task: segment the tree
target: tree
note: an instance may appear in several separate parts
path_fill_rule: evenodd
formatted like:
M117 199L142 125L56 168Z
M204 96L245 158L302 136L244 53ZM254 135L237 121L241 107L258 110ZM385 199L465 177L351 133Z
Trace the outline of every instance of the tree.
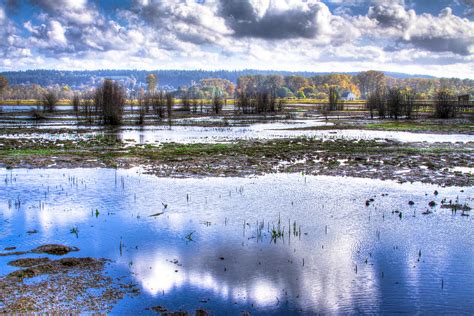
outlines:
M42 102L43 104L43 110L49 112L53 112L55 109L56 105L58 101L58 98L55 92L51 90L48 90L43 96Z
M244 92L241 92L237 94L237 99L235 100L237 107L238 111L245 114L250 113L251 109L251 101L248 95Z
M369 94L367 100L367 108L369 109L371 117L373 120L375 110L378 110L379 117L383 118L384 116L385 118L385 106L384 97L381 89L376 89L376 90Z
M404 102L404 111L407 119L411 119L413 115L413 112L417 110L415 103L416 96L416 92L412 89L410 88L406 88L403 92Z
M286 87L280 87L277 91L277 96L280 98L284 98L288 97L291 92L291 90Z
M215 94L212 100L213 110L216 113L214 114L219 114L222 110L224 102L221 96L217 94Z
M357 81L363 97L366 98L372 93L374 93L378 89L384 88L386 79L383 72L375 71L370 71L362 72L357 75Z
M96 109L101 115L103 125L120 125L122 121L123 108L125 103L125 94L123 88L116 82L109 79L106 79L100 87L96 90L94 99Z
M335 87L330 87L329 92L329 110L332 111L337 110L339 102L339 95Z
M93 122L93 116L92 107L93 109L92 99L89 97L85 97L83 101L82 102L82 112L84 113L86 120L86 122L91 123Z
M174 106L174 99L171 93L167 93L166 96L166 104L167 110L168 122L169 126L171 126L172 120L172 110Z
M74 113L77 115L79 114L79 110L81 101L80 96L78 93L75 93L71 102L71 105L72 103Z
M288 76L290 77L286 77L286 83L287 87L294 93L297 94L298 91L303 87L308 85L308 81L307 78L300 76Z
M303 91L297 91L295 94L296 98L301 99L305 99L306 97Z
M8 81L4 76L0 76L0 96L1 96L3 92L8 86Z
M238 78L237 83L237 92L239 95L243 94L247 95L255 93L257 88L255 78L254 76L242 76Z
M402 113L403 97L400 89L396 87L391 87L393 88L388 89L386 97L386 102L389 114L391 118L393 118L398 119L401 115Z
M197 113L198 109L198 103L199 101L197 97L195 96L197 95L193 95L192 102L192 109L193 113Z
M164 91L159 92L151 95L151 105L153 110L155 114L159 119L160 121L164 116L164 109L166 105L166 97Z
M147 88L149 93L154 93L158 84L158 79L156 75L154 74L148 74L146 78L147 84Z
M435 113L436 117L441 118L450 118L455 116L456 108L456 102L454 99L453 93L450 91L446 89L442 89L440 90L439 90L436 96L435 105Z
M191 102L189 97L188 92L185 92L182 97L181 102L182 100L182 110L188 112L190 111Z
M150 104L149 95L148 95L144 97L146 98L139 96L137 100L138 106L138 119L137 124L139 125L143 125L145 120L146 108L145 103Z
M268 75L266 79L266 87L272 95L272 96L276 96L277 92L285 83L283 76L279 75Z
M209 91L213 91L217 89L222 92L224 92L227 97L233 97L235 90L235 85L230 81L225 79L217 78L208 78L200 80L200 86L204 89Z

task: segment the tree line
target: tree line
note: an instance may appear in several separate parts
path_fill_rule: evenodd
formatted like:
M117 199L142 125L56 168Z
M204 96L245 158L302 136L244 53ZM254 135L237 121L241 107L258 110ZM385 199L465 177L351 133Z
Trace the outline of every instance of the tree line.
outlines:
M416 99L421 100L433 99L440 89L446 89L455 94L474 93L474 80L467 79L421 78L408 77L400 78L390 76L378 71L367 71L354 74L323 74L307 73L240 71L233 72L219 71L214 72L198 71L158 71L154 72L140 71L124 71L114 70L74 72L39 70L33 71L6 73L5 78L10 79L10 86L3 91L4 98L13 99L29 99L36 98L44 92L45 87L55 90L61 99L71 99L76 91L86 92L92 90L103 82L103 78L109 78L120 83L126 91L128 98L138 98L149 90L150 78L154 78L154 85L161 90L172 91L178 98L187 93L192 97L212 99L216 94L224 98L234 98L243 92L247 95L269 90L279 98L288 98L329 100L329 91L331 87L336 89L339 95L345 92L352 92L356 97L364 100L368 99L369 93L378 87L395 87L408 88L414 91ZM77 85L77 82L69 82L68 77L78 77L82 80L89 76L90 82ZM182 77L176 81L170 81L170 76L174 78Z
M269 113L281 111L286 97L282 96L281 90L296 91L308 83L308 79L295 76L284 77L279 75L257 76L245 76L238 78L236 87L228 80L216 78L209 78L201 80L199 84L187 89L183 88L172 92L167 92L158 89L159 79L155 74L149 74L146 79L147 83L146 90L142 89L133 99L137 101L139 118L138 123L143 124L145 116L152 111L160 120L167 117L170 123L175 97L181 98L181 111L203 112L203 97L210 99L212 113L220 114L227 99L232 95L235 99L235 109L241 113ZM408 85L402 87L393 85L398 82L390 81L383 73L375 71L361 72L356 76L357 86L350 81L355 79L347 75L329 75L322 77L312 78L326 90L328 102L323 108L323 112L341 110L343 103L340 96L341 86L363 95L367 100L367 107L372 118L376 115L381 118L389 117L396 119L402 117L411 118L417 110L416 102L418 95L415 87ZM98 117L104 125L119 125L122 120L123 107L128 97L124 88L119 82L107 79L97 88L81 93L67 90L71 97L74 110L78 113L82 112L89 122ZM438 117L446 118L455 116L457 108L456 97L452 89L439 88L434 95L436 101L435 112ZM39 89L41 103L45 112L53 112L61 94L52 89ZM0 76L0 95L5 93L8 88L8 82L5 78ZM207 94L203 95L202 89L207 89ZM133 113L133 101L131 105Z

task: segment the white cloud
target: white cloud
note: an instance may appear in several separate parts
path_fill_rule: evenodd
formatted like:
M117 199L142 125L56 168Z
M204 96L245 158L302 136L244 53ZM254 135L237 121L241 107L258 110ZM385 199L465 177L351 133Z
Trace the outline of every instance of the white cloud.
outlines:
M49 29L47 32L48 39L51 41L50 45L57 45L63 47L67 45L67 40L65 34L66 30L65 29L61 24L60 22L54 20L50 22Z
M3 8L0 5L0 25L3 24L6 19L6 16Z
M365 31L365 34L377 38L389 37L394 43L409 45L433 52L450 52L457 54L466 56L474 53L474 23L464 18L453 15L450 8L443 9L437 17L426 13L419 15L413 10L406 10L404 6L400 4L386 3L373 6L369 9L368 17L372 21L362 18L357 21L360 27L365 24L361 29Z
M53 1L49 0L30 0L35 4L47 12L54 14L57 19L60 19L67 23L74 23L80 25L84 25L93 23L98 16L98 12L93 6L89 4L87 0L57 0Z
M5 59L0 64L0 68L24 67L31 68L45 67L83 69L106 68L203 68L210 69L257 68L318 71L356 71L370 68L423 73L429 70L433 75L444 71L444 76L454 74L474 78L474 68L467 66L455 69L454 65L474 63L474 22L456 15L449 9L442 10L439 15L419 14L413 9L408 9L403 1L375 0L364 15L354 16L347 10L342 10L335 16L325 4L317 0L243 0L239 1L221 0L208 0L201 4L193 0L174 1L170 0L135 0L132 8L120 10L116 16L106 14L86 0L59 0L54 2L46 0L31 0L41 9L30 21L22 21L23 30L16 29L4 14L4 27L0 31L0 55ZM347 7L365 0L353 0L342 4ZM0 7L0 22L3 11ZM225 9L222 4L230 4Z

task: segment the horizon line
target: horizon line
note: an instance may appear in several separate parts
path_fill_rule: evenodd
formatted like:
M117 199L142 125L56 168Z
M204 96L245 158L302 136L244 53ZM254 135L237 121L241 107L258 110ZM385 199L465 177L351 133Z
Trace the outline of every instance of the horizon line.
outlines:
M215 69L192 68L187 69L179 68L161 68L153 69L127 68L107 68L85 69L77 69L33 68L28 69L14 70L0 70L0 73L9 73L35 71L53 71L76 72L112 71L142 71L146 72L163 71L185 71L190 72L194 71L211 72L241 72L246 71L269 72L280 72L299 73L332 74L346 74L359 73L369 71L377 71L382 72L385 74L396 74L405 75L413 77L421 76L424 77L429 77L433 79L453 78L462 79L467 79L472 80L471 78L465 77L464 78L458 77L439 77L434 75L418 73L398 72L376 69L346 71L343 72L339 71L326 71L304 70L265 69L249 68L245 68L227 69L223 68Z

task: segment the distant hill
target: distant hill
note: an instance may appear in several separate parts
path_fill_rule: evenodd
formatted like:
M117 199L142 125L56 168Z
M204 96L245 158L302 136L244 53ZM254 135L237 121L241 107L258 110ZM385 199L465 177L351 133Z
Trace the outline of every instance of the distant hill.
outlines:
M2 72L0 75L5 76L11 85L26 84L37 84L42 86L61 85L67 85L74 88L96 86L104 78L108 78L131 82L134 85L144 85L146 81L146 76L152 73L158 76L160 86L167 86L175 88L182 86L188 86L205 78L220 78L229 80L236 83L238 77L246 75L262 75L277 74L285 76L294 75L298 75L308 77L320 75L331 74L328 72L302 72L280 71L269 70L267 71L249 69L249 70L228 71L226 70L210 71L200 70L158 70L154 71L134 70L105 70L83 71L43 70L34 70L11 72ZM386 72L386 75L395 78L435 78L431 76ZM358 72L350 72L344 74L356 75Z

